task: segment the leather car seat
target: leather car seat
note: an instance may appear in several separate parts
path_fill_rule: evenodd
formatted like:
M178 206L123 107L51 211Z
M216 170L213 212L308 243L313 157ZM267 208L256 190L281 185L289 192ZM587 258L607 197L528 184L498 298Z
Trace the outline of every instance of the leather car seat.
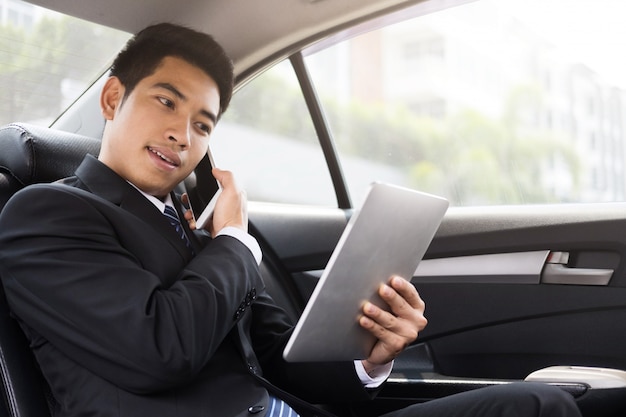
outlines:
M0 128L0 211L14 193L29 184L51 182L73 174L87 152L97 156L100 148L100 140L26 124L11 124ZM54 399L30 349L27 340L16 321L11 317L3 289L0 285L0 375L2 383L2 395L0 399L0 417L49 417L55 405Z

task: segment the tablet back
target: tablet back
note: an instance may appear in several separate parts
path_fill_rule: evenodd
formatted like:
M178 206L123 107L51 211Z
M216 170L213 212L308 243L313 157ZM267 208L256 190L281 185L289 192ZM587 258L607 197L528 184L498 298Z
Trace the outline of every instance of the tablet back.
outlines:
M288 361L337 361L363 359L367 357L375 342L373 337L359 326L358 319L363 304L367 299L382 307L386 306L376 293L380 284L387 281L391 275L398 275L410 280L427 249L448 207L448 201L441 197L387 184L373 183L361 209L352 216L337 245L285 349L283 356Z

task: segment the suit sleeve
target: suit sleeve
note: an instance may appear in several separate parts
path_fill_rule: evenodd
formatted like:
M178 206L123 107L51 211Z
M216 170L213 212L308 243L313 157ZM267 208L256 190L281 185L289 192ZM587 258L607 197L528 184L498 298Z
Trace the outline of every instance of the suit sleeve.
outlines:
M71 191L70 187L34 186L19 192L6 206L0 215L0 272L11 308L20 321L69 357L91 371L132 392L155 392L187 381L203 367L236 323L236 313L243 300L263 287L257 265L250 251L236 239L225 236L216 239L206 247L187 265L183 265L172 249L161 243L163 239L138 219L119 219L121 210L94 203L86 192ZM140 256L138 249L155 252L151 259L171 258L173 272L164 277L144 262L151 256Z
M275 385L292 394L313 403L337 403L371 399L378 390L365 389L356 372L353 361L343 362L326 362L296 363L286 362L281 355L293 330L293 325L286 314L272 299L267 292L261 292L252 306L253 310L250 332L254 347L265 377Z

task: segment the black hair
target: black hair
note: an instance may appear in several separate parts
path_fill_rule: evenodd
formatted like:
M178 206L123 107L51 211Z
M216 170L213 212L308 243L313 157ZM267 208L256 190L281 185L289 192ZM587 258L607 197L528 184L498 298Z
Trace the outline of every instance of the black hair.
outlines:
M160 23L147 27L131 38L117 56L112 65L110 75L118 78L125 88L125 100L140 81L154 73L165 57L178 57L201 69L215 81L218 87L220 96L220 111L218 118L225 111L229 104L232 96L234 78L232 62L223 49L210 35L182 26L170 23Z

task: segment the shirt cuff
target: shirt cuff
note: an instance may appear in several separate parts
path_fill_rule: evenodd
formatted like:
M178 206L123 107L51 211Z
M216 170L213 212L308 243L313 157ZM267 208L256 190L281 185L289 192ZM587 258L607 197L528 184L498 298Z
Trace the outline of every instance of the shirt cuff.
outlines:
M232 237L238 240L246 246L252 253L258 265L260 265L262 258L262 252L258 243L256 239L252 236L246 232L236 227L228 226L220 230L216 235L216 236L224 235Z
M376 368L373 375L371 375L366 372L362 363L360 360L354 361L355 368L357 375L365 387L366 388L377 388L388 378L391 373L393 366L393 361L387 364Z

